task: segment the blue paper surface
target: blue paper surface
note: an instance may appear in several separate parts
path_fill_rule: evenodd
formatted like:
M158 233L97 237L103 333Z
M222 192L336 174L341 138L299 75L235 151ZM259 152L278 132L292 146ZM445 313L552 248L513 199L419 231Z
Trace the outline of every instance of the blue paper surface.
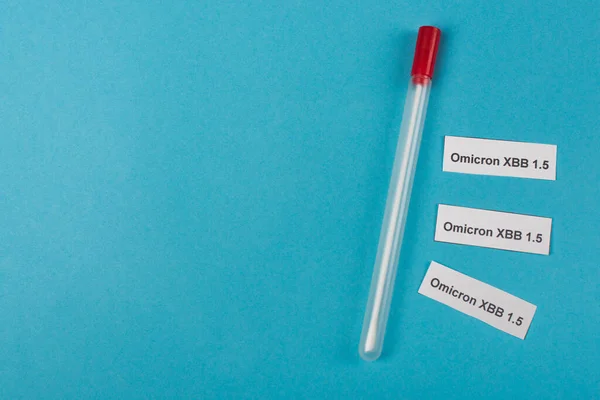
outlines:
M275 1L241 2L214 0L197 2L105 1L12 2L0 15L0 399L302 399L590 399L599 397L599 300L600 96L598 4L596 0L504 1ZM357 350L417 28L426 24L438 25L443 32L383 357L376 364L360 361ZM551 255L541 256L433 242L435 212L439 203L553 217ZM431 259L538 305L528 337L522 341L416 293ZM557 144L558 169L556 182L442 173L443 136L466 136Z

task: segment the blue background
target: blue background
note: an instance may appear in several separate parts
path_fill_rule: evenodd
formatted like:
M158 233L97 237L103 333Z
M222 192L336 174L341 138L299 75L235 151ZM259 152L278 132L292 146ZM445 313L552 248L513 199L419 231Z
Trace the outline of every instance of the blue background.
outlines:
M600 96L598 4L596 0L506 1L276 1L126 2L113 0L86 4L80 1L3 3L0 29L0 399L96 399L221 398L582 399L599 398L599 300ZM377 363L361 362L357 349L417 28L427 23L439 26L444 34L424 135L384 353ZM551 256L540 256L433 242L437 204L442 203L553 217ZM527 339L521 341L416 293L430 260L435 260L538 305ZM441 173L444 135L470 136L558 144L557 182Z

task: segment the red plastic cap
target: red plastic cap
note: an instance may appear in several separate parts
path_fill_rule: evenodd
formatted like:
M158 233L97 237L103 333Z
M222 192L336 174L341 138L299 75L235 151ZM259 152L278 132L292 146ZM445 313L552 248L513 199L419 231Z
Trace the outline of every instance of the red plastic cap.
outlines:
M413 76L426 76L432 79L436 59L441 32L438 28L431 26L423 26L419 28L413 64L411 74Z

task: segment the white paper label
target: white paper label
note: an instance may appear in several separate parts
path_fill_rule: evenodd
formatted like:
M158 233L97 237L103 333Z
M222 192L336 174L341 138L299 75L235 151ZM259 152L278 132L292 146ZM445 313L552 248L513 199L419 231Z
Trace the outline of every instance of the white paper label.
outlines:
M552 222L551 218L542 217L461 207L439 204L438 209L435 236L435 241L523 252L548 255L550 251L550 239Z
M540 144L510 141L492 140L462 137L446 136L444 148L443 171L483 175L504 176L550 180L556 180L556 165L557 145Z
M418 292L423 295L482 321L496 328L524 340L536 310L536 306L508 293L437 263L432 261Z

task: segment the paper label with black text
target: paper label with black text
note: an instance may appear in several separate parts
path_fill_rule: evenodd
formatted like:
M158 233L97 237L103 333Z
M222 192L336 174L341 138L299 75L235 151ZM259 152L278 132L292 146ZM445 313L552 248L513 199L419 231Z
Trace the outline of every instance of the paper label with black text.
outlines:
M499 289L432 261L419 289L418 293L444 304L459 311L482 321L496 328L519 338L524 339L529 328L537 307L530 303Z
M444 145L443 166L443 171L482 175L504 176L548 180L556 180L556 167L557 149L556 145L497 140L450 136L446 136Z
M454 206L439 204L438 209L435 234L435 241L499 249L546 255L550 254L550 239L552 223L552 218L541 217L519 214Z

